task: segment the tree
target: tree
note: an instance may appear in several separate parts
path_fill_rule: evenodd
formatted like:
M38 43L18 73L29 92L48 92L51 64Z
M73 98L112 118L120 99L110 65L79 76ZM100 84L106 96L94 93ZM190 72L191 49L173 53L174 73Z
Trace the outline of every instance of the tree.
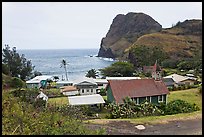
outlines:
M88 71L86 75L86 77L88 77L91 78L89 77L96 78L97 75L98 77L96 70L94 69L92 69Z
M4 47L2 55L3 56L2 61L2 66L6 66L6 67L8 70L10 76L15 77L22 78L20 79L24 80L28 77L31 76L32 72L33 68L34 70L34 65L33 67L31 61L26 59L24 54L21 55L21 56L17 53L16 48L17 47L13 47L12 50L10 49L9 45L5 45L5 49Z
M59 79L59 77L58 76L54 76L53 78L56 83Z
M114 63L110 66L103 69L100 69L102 75L105 76L115 77L119 76L120 77L124 77L133 76L134 70L134 68L133 64L132 64L128 62L116 62Z
M61 67L64 67L65 71L66 80L68 80L67 71L66 66L68 65L66 61L66 60L63 59L61 62Z

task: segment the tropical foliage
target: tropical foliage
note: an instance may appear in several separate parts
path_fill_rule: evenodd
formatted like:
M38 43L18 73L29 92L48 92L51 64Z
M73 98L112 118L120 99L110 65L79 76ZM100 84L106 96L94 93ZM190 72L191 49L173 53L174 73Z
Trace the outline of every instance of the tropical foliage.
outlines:
M107 67L103 69L100 69L101 73L104 76L115 77L119 76L117 77L124 77L133 76L134 70L134 68L133 64L132 64L128 62L116 62Z
M31 90L33 91L18 92L18 89L13 92L8 92L3 91L2 96L2 134L5 135L90 135L105 134L105 130L102 129L98 130L91 130L86 127L82 123L81 118L77 119L81 114L78 110L74 108L70 108L66 106L57 108L52 106L43 107L41 103L34 99L36 96L37 91Z
M90 71L89 69L86 75L86 77L92 78L96 78L98 75L95 69L91 69Z
M185 101L181 100L174 100L168 103L167 105L163 103L158 104L160 105L155 105L146 101L138 105L133 100L128 97L127 97L122 101L125 103L121 104L112 103L107 106L107 108L110 112L109 118L132 118L148 116L166 115L170 115L180 113L187 113L200 110L199 107L195 104L191 104Z
M61 62L61 66L59 67L63 67L65 70L66 81L67 79L68 81L67 70L67 66L68 64L64 58Z
M31 76L32 72L32 70L35 68L32 65L31 61L26 59L24 54L21 55L20 56L18 52L17 54L16 47L13 47L12 50L10 49L9 45L5 45L5 48L3 48L2 57L2 65L3 73L7 74L13 77L17 77L22 79L23 80Z

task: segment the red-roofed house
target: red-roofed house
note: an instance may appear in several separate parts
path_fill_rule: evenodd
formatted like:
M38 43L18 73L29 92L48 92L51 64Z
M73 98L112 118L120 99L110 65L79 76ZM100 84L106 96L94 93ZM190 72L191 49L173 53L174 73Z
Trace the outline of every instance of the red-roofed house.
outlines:
M149 79L135 79L131 80L109 80L109 84L107 86L107 101L110 102L123 103L123 98L127 97L127 96L134 100L138 104L142 103L143 101L147 100L152 103L157 104L160 102L162 102L166 103L167 101L167 95L169 92L163 81L159 80Z

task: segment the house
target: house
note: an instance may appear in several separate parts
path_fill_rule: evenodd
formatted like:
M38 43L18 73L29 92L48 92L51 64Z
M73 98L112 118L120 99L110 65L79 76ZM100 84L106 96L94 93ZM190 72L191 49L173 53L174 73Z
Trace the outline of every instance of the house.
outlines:
M173 79L171 78L162 78L162 80L167 87L168 88L173 88L175 85L175 83Z
M146 73L154 74L156 72L161 72L162 71L161 67L157 64L157 59L154 65L155 66L143 66L143 72Z
M129 97L134 100L137 104L139 104L146 100L147 100L152 103L157 104L161 102L167 103L167 95L169 92L163 81L159 80L149 79L134 79L130 80L108 80L109 83L107 87L106 86L107 94L107 101L110 102L123 103L123 99L128 96Z
M73 82L71 81L57 81L56 83L56 87L59 88L65 86L73 86Z
M60 88L60 92L64 94L62 95L71 96L79 94L79 93L76 87L72 86L64 86Z
M94 95L90 95L76 96L68 96L69 105L90 105L101 104L105 103L105 102L103 98L100 94L92 94Z
M36 88L47 87L47 82L48 80L53 78L53 76L45 75L40 75L42 76L37 76L32 79L31 79L27 81L26 80L26 84L27 88Z
M185 85L194 85L196 81L196 78L192 77L184 76L176 74L171 74L173 75L170 75L163 78L172 78L174 81L176 85L176 86Z
M93 80L95 79L89 78L85 78L78 80L73 83L74 85L78 90L80 95L85 95L96 94L96 90L98 87L97 83Z
M101 89L105 89L108 83L109 82L105 79L94 79L95 83L97 83L97 87L98 86L96 90L97 93L99 93Z

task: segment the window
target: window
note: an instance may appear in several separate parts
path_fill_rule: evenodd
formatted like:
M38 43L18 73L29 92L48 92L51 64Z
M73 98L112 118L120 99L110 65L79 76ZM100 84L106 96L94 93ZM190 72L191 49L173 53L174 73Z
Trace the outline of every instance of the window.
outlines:
M164 96L160 95L158 97L158 102L163 102L163 97Z
M82 89L82 93L84 93L84 89Z
M148 102L151 102L151 97L149 96L147 96L146 99Z
M87 92L89 92L89 89L87 89Z
M91 89L91 93L93 93L93 89Z

